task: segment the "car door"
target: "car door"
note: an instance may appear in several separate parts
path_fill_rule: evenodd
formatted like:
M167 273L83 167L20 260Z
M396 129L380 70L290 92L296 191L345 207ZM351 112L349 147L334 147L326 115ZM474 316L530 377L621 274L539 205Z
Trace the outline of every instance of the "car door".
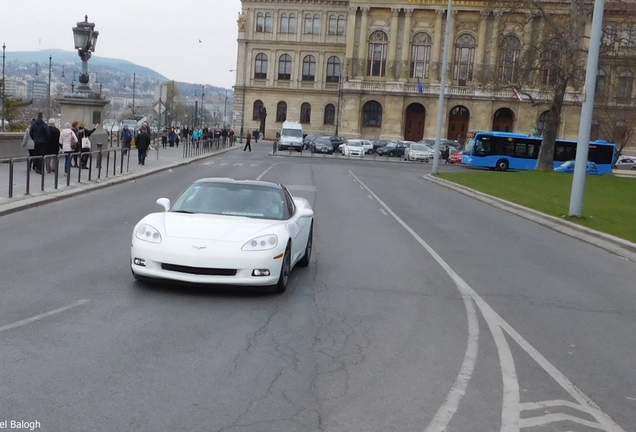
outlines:
M292 264L296 263L304 252L309 231L307 218L302 218L298 217L298 208L295 204L292 195L285 189L284 189L288 210L292 217L287 221L288 229L292 243L292 258L291 260Z

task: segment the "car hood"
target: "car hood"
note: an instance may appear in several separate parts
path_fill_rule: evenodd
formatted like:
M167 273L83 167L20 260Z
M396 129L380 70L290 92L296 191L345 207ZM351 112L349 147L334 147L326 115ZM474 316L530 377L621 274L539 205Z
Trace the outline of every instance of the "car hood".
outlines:
M160 214L163 218L164 229L167 237L182 238L194 238L198 239L233 242L246 241L255 236L263 234L276 234L280 229L281 221L274 221L267 219L256 219L245 217L235 216L165 212Z

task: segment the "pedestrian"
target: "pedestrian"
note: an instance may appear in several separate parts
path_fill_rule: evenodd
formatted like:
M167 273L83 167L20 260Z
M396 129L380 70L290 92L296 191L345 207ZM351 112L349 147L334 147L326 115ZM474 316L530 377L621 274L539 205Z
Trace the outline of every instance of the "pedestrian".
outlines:
M165 149L167 146L168 135L167 128L164 128L162 131L161 137L161 141L163 149Z
M146 127L142 127L139 132L135 138L136 145L138 154L138 165L145 165L145 161L148 148L150 147L150 142L151 140L149 132Z
M73 121L71 125L71 129L72 129L76 137L79 137L79 122L77 121ZM72 160L71 167L77 167L79 166L78 161L78 154L73 154ZM81 142L80 145L76 145L73 150L73 152L76 153L80 152Z
M96 129L99 124L94 125L93 129L88 130L83 122L79 126L77 137L79 141L80 145L80 149L81 153L90 153L92 149L90 141L88 139ZM88 169L87 163L88 165L89 155L87 154L81 154L81 169Z
M33 140L30 135L30 131L31 127L35 121L34 117L31 122L25 131L22 143L22 147L26 148L28 152L30 157L35 156L35 144ZM29 170L35 170L35 159L29 159Z
M174 147L177 135L174 127L172 127L168 135L169 146L172 148Z
M248 130L246 137L246 144L244 148L244 151L249 148L250 153L251 151L251 135L249 131Z
M232 146L234 145L234 131L232 130L230 130L228 134L229 139L231 147Z
M123 128L121 135L121 139L120 139L122 146L122 156L126 156L130 150L131 146L132 138L133 137L132 133L127 125L126 124Z
M175 140L175 144L177 148L178 148L180 140L179 135L181 134L177 133L176 132Z
M59 140L60 148L65 155L65 162L64 175L68 175L70 171L71 165L71 156L72 154L78 146L78 139L75 133L72 129L71 123L66 122L64 128L60 133Z
M223 143L223 146L227 146L228 132L226 128L223 128L222 132L221 130L221 134Z
M445 164L448 164L448 160L450 155L450 151L448 146L446 146L444 150L442 152L442 158L445 160Z
M46 160L46 173L56 172L58 166L57 159L55 159L55 167L53 167L51 162L55 155L59 154L60 148L59 144L60 134L60 130L56 127L54 118L49 118L48 123L50 134L49 139L46 146L46 155L49 156Z
M43 112L38 112L36 120L31 126L29 133L34 142L34 150L37 157L35 167L36 173L41 174L43 167L43 159L46 154L47 143L50 135L50 131L47 123L43 119Z

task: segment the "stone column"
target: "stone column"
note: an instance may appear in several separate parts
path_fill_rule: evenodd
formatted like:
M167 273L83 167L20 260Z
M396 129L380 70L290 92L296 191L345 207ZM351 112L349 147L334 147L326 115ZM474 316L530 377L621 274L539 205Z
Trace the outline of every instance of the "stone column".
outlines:
M358 66L356 76L357 79L362 79L365 74L367 53L368 45L367 41L368 27L368 17L369 7L361 7L362 12L360 30L359 38L358 55Z
M488 22L488 18L491 12L488 11L480 11L480 19L478 31L478 35L476 55L475 59L477 72L476 76L478 80L482 80L487 77L489 77L488 71L488 67L484 63L486 45L486 31Z
M439 82L440 76L439 72L441 67L442 45L444 37L442 30L442 21L446 10L439 9L435 11L436 17L434 27L433 42L431 50L431 60L432 68L431 72L430 79L433 79L433 76Z
M346 33L346 42L344 64L344 68L341 74L344 77L353 77L353 67L355 44L355 33L356 25L357 7L349 7L348 11Z
M390 31L387 64L388 65L387 72L387 78L390 80L394 80L396 75L395 73L396 69L396 55L397 49L398 27L398 17L400 9L398 8L392 8L392 15L390 27Z
M404 9L405 15L404 24L402 45L401 50L400 81L406 81L409 76L409 62L411 54L411 40L412 18L413 9Z
M497 67L499 59L499 41L500 32L501 20L503 13L502 11L494 11L494 21L492 39L490 43L491 49L491 64Z

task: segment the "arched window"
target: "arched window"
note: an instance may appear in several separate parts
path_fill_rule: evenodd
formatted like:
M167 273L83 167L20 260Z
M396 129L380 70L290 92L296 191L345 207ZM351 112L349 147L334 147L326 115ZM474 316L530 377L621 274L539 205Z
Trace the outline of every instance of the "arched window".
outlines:
M263 53L256 54L255 63L255 68L254 79L266 79L267 77L268 60L267 55Z
M411 62L410 73L410 78L422 78L426 79L429 78L430 62L430 57L432 41L430 36L425 33L418 33L413 37L412 42Z
M332 14L329 18L329 24L328 35L344 35L345 23L345 19L344 15L338 15Z
M277 104L276 121L278 122L282 122L286 121L287 117L287 104L282 101Z
M259 114L261 109L263 108L263 102L260 100L256 100L253 105L253 113L252 120L259 120L260 118Z
M458 81L458 85L466 85L467 81L472 81L474 64L475 50L476 43L474 37L469 34L463 34L456 40L455 51L455 57L453 71L453 79Z
M272 32L272 13L265 13L259 12L257 13L256 26L256 32L264 32L268 33Z
M547 126L549 115L549 111L544 111L539 117L537 123L537 136L542 137L544 134Z
M521 43L517 37L511 35L504 38L500 44L499 65L499 80L506 83L516 82L518 65L521 47Z
M288 14L283 12L280 19L280 33L296 33L296 15L293 13Z
M605 70L599 68L596 79L595 92L595 96L602 98L606 96L607 86L607 76Z
M627 99L631 98L632 94L634 75L629 71L623 71L619 76L618 85L617 98L623 99Z
M287 54L282 54L279 60L278 76L278 80L291 80L291 73L292 67L291 56Z
M303 60L302 73L302 81L315 81L315 75L316 61L315 57L311 55L306 55Z
M304 34L320 34L320 29L321 25L320 20L320 14L305 14L305 25Z
M543 76L542 83L545 85L552 85L556 84L560 67L561 59L561 53L560 46L557 40L552 40L549 44L547 48L543 53L542 57L543 69Z
M367 65L367 76L376 76L381 77L385 76L388 39L387 35L381 31L374 31L369 38Z
M334 125L335 123L335 107L333 104L329 104L325 106L324 115L324 124L327 125Z
M333 56L328 59L327 63L327 67L326 82L339 82L340 78L341 69L340 68L340 60L337 56Z
M310 123L311 121L311 105L308 103L304 103L301 105L300 116L300 123Z
M378 102L374 101L368 101L363 107L363 127L381 127L382 123L382 106Z

